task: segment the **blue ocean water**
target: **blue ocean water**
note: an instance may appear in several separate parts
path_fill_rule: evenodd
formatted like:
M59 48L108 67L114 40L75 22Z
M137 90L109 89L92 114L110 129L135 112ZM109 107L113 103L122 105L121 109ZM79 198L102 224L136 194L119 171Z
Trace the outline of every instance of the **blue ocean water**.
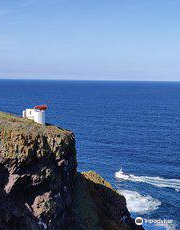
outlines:
M0 80L0 110L10 112L19 115L21 115L23 109L31 107L40 104L48 104L47 117L47 122L52 123L71 130L75 133L79 164L78 167L80 171L95 170L108 180L116 188L126 196L128 207L134 217L138 216L148 219L164 219L173 220L173 224L169 224L165 226L156 226L152 224L143 224L148 229L154 229L158 230L163 229L180 229L180 83L138 82L107 82L75 81L60 81Z

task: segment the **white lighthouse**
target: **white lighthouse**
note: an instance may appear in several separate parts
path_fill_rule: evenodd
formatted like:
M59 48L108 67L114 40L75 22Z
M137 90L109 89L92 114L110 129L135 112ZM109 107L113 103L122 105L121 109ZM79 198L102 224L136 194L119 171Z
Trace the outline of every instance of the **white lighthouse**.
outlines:
M23 118L34 120L35 122L40 124L45 125L45 111L47 108L47 106L45 105L42 105L38 106L33 107L35 108L23 110Z

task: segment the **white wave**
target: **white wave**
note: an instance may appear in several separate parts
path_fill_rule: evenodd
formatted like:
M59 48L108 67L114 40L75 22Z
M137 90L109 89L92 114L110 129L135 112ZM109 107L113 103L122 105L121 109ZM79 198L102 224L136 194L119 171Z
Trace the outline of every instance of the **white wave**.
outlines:
M145 214L151 211L153 211L157 209L161 204L162 203L158 200L148 195L149 196L144 196L135 191L125 190L118 190L119 193L123 195L126 199L127 205L128 210L133 213L141 214Z
M140 176L136 176L132 174L125 174L121 169L115 173L115 177L121 180L126 180L136 182L141 182L150 184L157 187L166 188L171 188L177 191L178 193L180 190L180 179L167 179L159 177L154 177Z
M146 196L142 195L135 191L125 190L118 190L119 193L123 195L126 199L127 207L130 212L136 214L141 215L148 214L148 213L156 210L161 206L161 202L159 200L152 197L148 195ZM175 223L169 224L149 224L144 222L143 227L144 225L145 229L164 230L177 230Z

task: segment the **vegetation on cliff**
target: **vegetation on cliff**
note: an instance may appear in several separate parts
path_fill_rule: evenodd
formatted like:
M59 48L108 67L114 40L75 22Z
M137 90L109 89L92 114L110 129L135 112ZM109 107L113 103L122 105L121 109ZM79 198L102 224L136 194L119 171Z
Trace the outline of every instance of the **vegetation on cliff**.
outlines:
M133 219L131 218L126 206L126 201L124 197L115 191L109 183L97 173L93 171L78 173L75 182L75 187L73 193L74 198L72 204L71 208L74 222L69 226L68 230L137 230L143 228L136 226Z
M43 126L27 120L8 114L0 113L0 197L1 201L0 206L0 230L61 230L128 230L143 229L136 226L127 209L125 198L117 193L101 176L94 172L81 173L77 173L77 167L75 141L74 134L70 131L66 130L50 125Z
M77 164L76 159L75 141L73 133L51 125L43 126L37 124L32 121L26 120L7 114L1 113L0 116L0 196L1 200L0 207L0 229L5 230L34 230L47 229L51 230L56 229L61 229L69 219L69 212L68 208L71 204L73 183L76 173Z

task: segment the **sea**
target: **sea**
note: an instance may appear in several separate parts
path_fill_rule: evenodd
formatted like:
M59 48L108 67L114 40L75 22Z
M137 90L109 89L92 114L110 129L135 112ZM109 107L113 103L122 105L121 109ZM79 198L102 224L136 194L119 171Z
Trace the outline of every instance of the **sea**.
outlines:
M176 82L161 82L87 81L23 80L0 80L0 110L21 116L24 109L33 107L36 105L47 104L46 118L46 122L68 129L72 130L76 137L76 141L78 164L78 170L83 171L94 170L98 172L116 188L119 193L123 194L126 198L128 208L134 218L139 217L143 218L143 225L146 230L180 230L180 83ZM155 223L158 219L159 224Z

